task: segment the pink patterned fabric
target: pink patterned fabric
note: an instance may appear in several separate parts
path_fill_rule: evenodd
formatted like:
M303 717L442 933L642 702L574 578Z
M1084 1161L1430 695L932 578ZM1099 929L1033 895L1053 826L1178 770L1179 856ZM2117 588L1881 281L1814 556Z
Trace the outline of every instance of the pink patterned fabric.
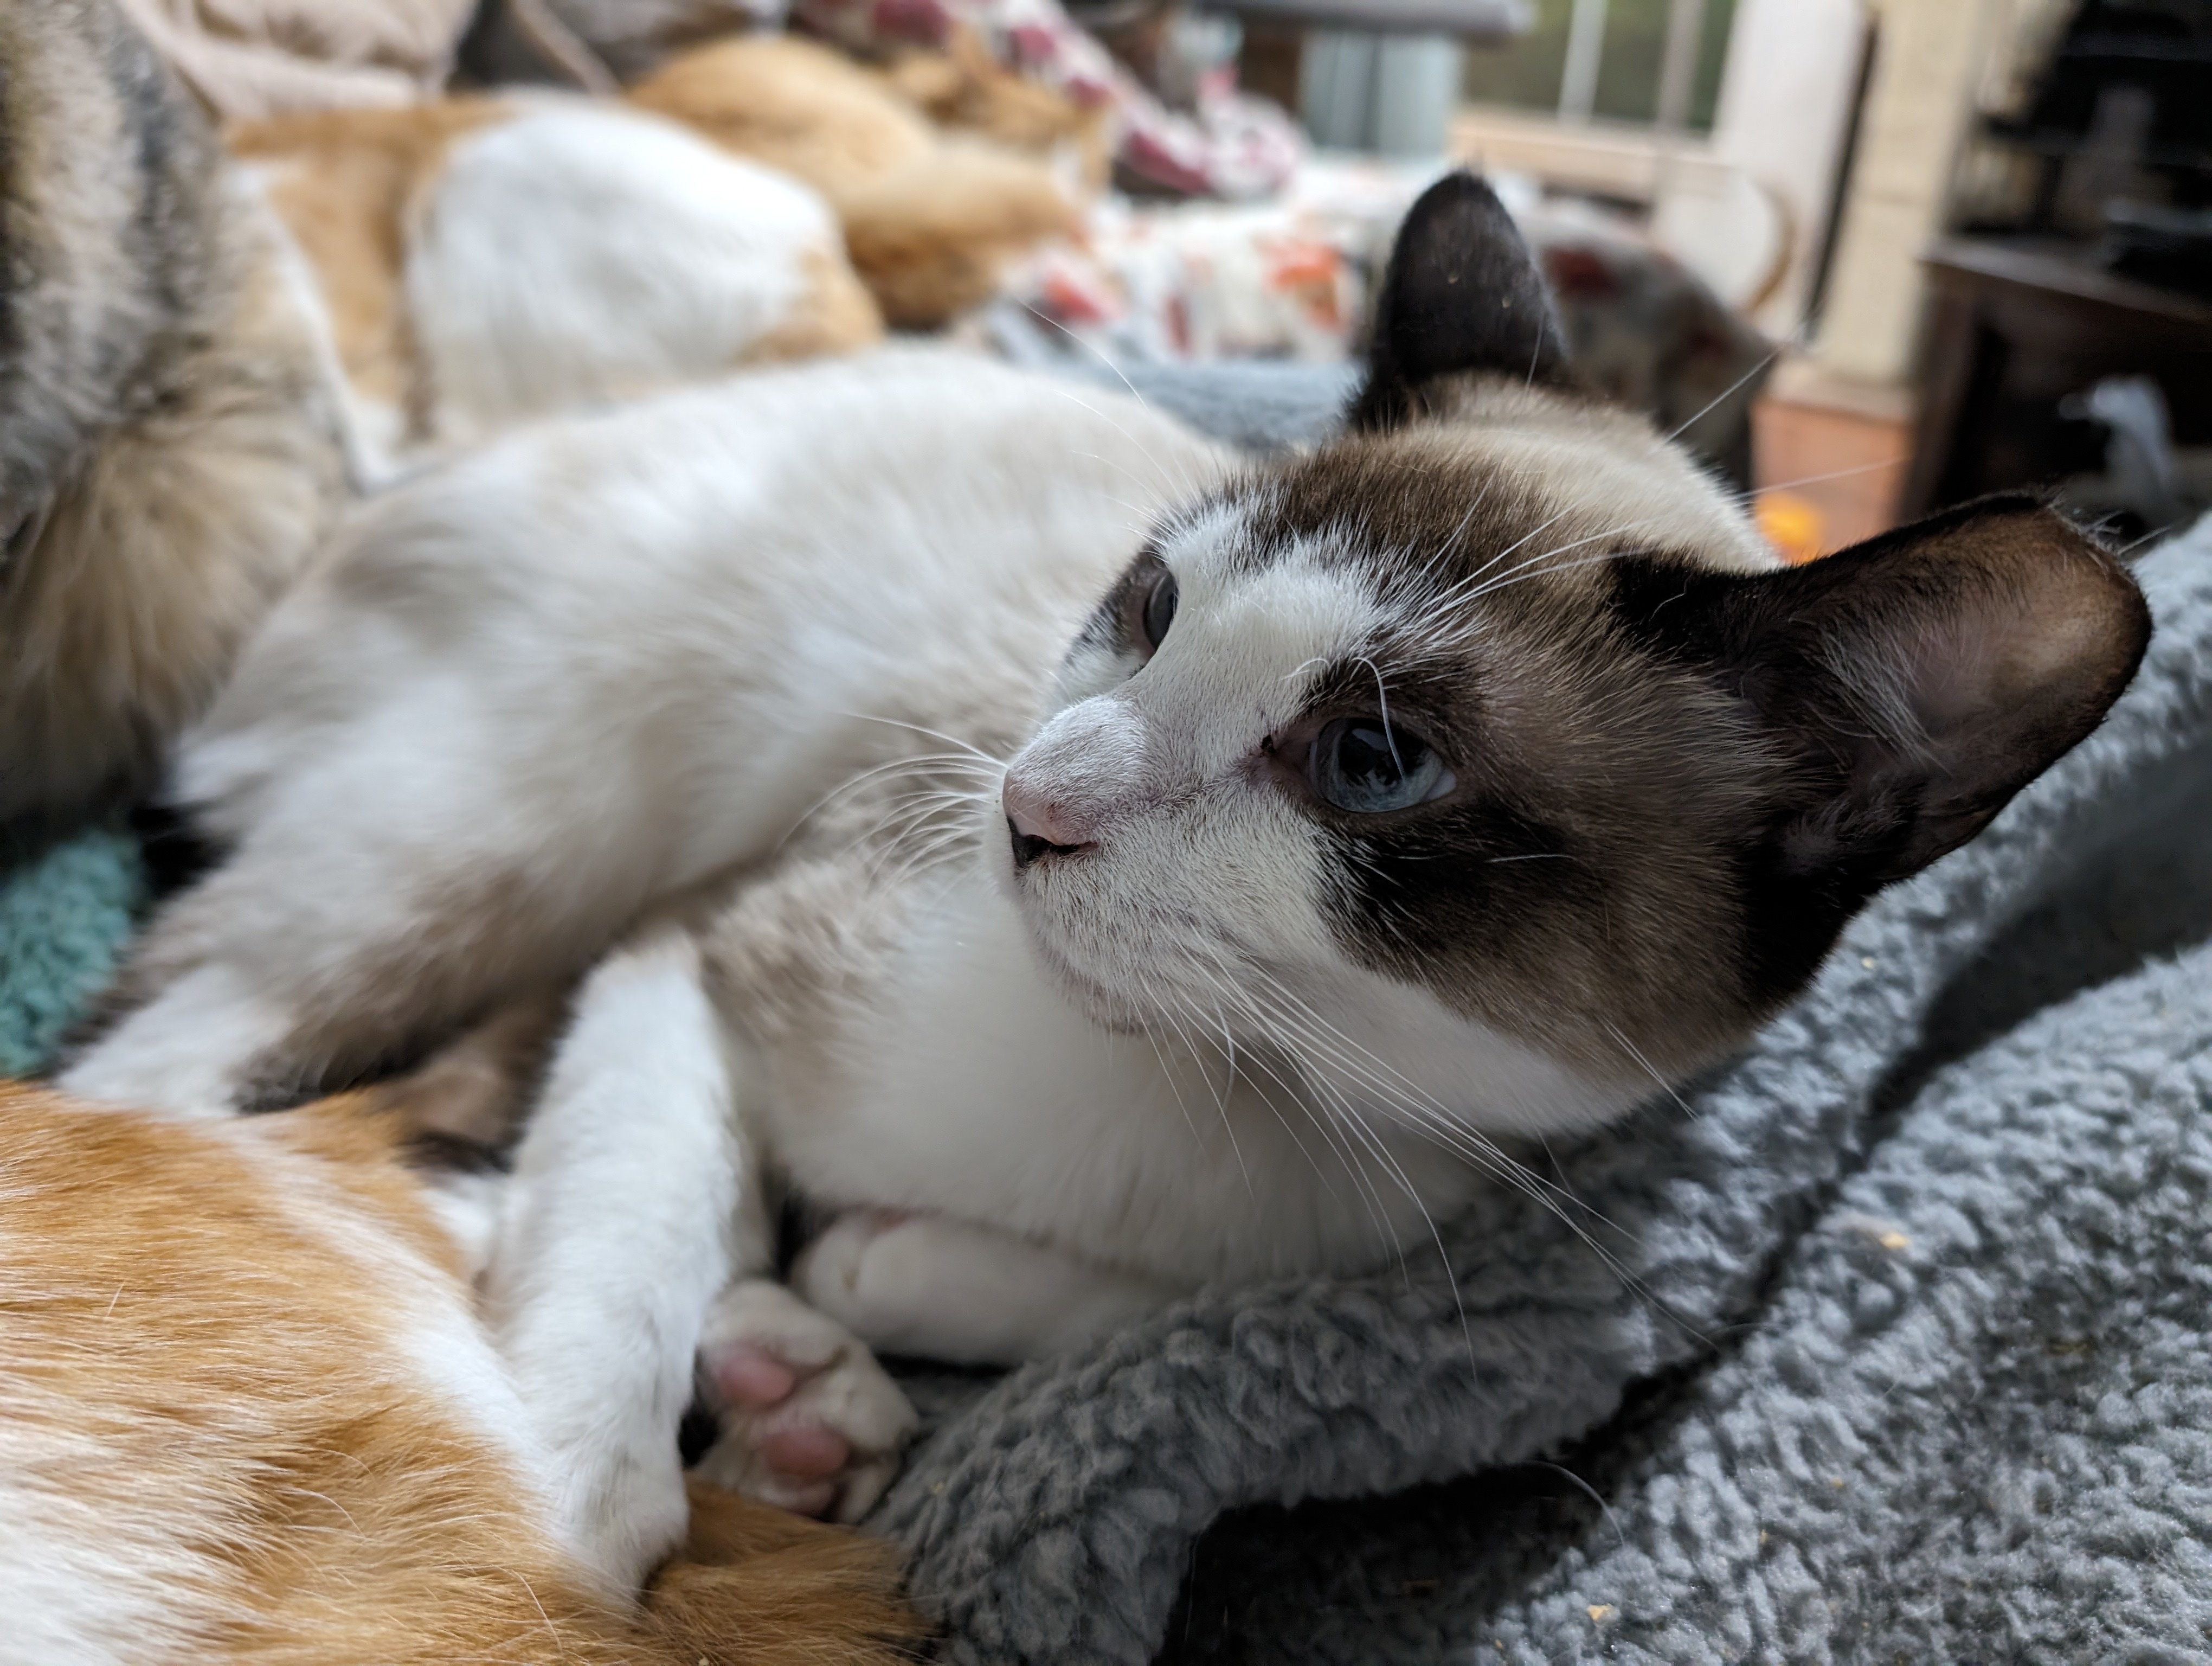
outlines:
M866 53L896 43L942 48L957 27L969 29L988 43L1002 62L1084 106L1109 112L1120 167L1151 186L1182 194L1244 200L1273 193L1290 180L1307 152L1303 136L1289 118L1272 103L1238 94L1229 74L1214 74L1201 84L1194 115L1171 111L1068 16L1058 0L796 0L793 19L812 32Z

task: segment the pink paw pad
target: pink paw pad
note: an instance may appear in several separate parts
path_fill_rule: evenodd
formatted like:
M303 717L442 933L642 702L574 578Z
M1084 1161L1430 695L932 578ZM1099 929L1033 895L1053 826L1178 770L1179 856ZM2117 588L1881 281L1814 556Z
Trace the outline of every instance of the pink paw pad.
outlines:
M710 1371L718 1390L730 1402L753 1408L767 1408L787 1399L799 1384L799 1374L784 1362L765 1350L740 1345L722 1351L710 1361Z

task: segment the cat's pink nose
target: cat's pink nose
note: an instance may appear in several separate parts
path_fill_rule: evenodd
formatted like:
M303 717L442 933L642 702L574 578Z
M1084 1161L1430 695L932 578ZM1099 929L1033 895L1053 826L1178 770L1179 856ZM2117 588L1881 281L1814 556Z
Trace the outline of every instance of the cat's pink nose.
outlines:
M1046 855L1070 854L1088 848L1094 842L1079 818L1065 803L1056 802L1010 772L1002 787L1002 806L1007 819L1014 860L1018 868L1025 868Z

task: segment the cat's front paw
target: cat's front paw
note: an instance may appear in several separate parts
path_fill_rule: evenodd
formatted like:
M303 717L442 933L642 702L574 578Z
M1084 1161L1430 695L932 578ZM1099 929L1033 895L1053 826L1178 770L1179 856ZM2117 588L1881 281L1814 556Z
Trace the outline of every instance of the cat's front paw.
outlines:
M705 1329L702 1361L720 1415L721 1434L697 1466L699 1477L715 1485L807 1515L849 1523L858 1521L886 1489L919 1420L911 1406L865 1345L780 1283L749 1279L732 1285L719 1299Z

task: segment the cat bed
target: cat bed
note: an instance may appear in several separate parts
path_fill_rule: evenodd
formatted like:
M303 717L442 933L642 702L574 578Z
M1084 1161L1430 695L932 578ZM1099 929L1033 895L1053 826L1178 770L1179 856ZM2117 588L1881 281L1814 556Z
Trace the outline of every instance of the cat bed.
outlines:
M1142 1663L1147 1659L1644 1661L2203 1658L2212 1619L2212 947L2197 946L2212 927L2212 520L2140 563L2159 624L2143 672L2104 727L1962 851L1875 903L1808 994L1733 1065L1601 1137L1527 1152L1541 1196L1505 1191L1372 1278L1200 1296L1092 1352L996 1377L915 1371L907 1379L931 1426L872 1524L912 1548L915 1590L941 1616L953 1662ZM0 1069L34 1067L111 965L144 884L128 836L105 828L32 850L0 877ZM1184 415L1265 441L1307 432L1336 385L1285 367L1247 368L1241 390L1151 369L1142 391Z

